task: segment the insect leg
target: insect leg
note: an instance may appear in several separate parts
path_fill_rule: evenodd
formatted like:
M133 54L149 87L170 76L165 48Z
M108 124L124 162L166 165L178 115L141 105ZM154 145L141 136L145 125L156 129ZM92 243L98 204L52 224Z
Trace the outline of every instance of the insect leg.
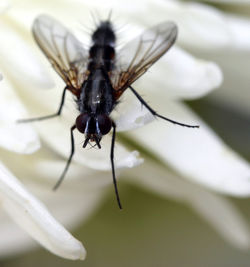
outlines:
M74 137L73 132L76 128L76 127L74 124L71 128L71 152L66 164L65 168L64 168L63 172L60 177L58 181L53 188L53 190L55 190L59 187L63 180L67 172L71 162L72 158L74 154L75 148Z
M193 128L199 128L199 126L197 125L190 125L181 123L167 118L159 114L149 106L141 96L137 93L135 89L133 89L130 85L129 87L134 94L141 103L143 105L151 112L151 114L155 116L170 122L174 124L175 124L186 127Z
M113 130L111 145L110 161L111 161L112 172L113 182L115 190L116 197L118 204L119 208L122 209L122 208L119 196L117 185L115 172L114 159L114 148L115 142L116 130L116 126L114 122L112 122Z
M59 114L61 114L65 99L66 91L69 88L66 86L63 91L63 93L61 99L60 105L58 110L55 114L39 117L27 119L21 119L16 121L19 123L24 123L38 121L44 120L52 118L59 116L61 115Z

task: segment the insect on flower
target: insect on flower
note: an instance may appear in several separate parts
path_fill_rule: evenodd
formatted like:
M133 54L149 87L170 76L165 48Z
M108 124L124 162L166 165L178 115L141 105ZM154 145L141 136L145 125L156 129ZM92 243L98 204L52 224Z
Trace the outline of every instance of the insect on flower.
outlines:
M100 22L98 26L92 35L92 44L88 52L81 43L63 26L57 21L47 16L43 15L37 18L33 25L33 33L35 40L50 62L57 73L59 74L66 84L62 96L58 111L54 114L42 117L18 120L21 122L27 122L38 121L53 118L61 114L64 103L66 91L70 91L75 97L79 112L80 113L70 130L71 136L71 152L64 169L54 189L58 188L65 176L71 162L75 148L73 131L76 129L85 135L84 148L92 141L101 150L101 141L102 137L110 132L113 127L110 157L113 181L116 196L119 207L121 208L121 204L117 187L114 162L114 149L116 134L116 124L110 117L111 112L117 104L120 97L128 87L138 100L144 106L155 116L175 124L187 127L196 128L200 127L185 124L169 119L159 114L150 107L136 91L131 85L153 65L159 58L165 54L175 41L177 36L177 26L171 22L165 22L155 26L146 31L141 35L127 44L117 52L115 50L115 43L116 39L112 24L109 20Z

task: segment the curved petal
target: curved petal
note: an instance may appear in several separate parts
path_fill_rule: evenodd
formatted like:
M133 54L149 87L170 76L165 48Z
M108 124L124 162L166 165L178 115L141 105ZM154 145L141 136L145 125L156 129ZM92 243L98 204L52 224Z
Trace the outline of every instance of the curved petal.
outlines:
M81 147L85 139L83 135L76 131L74 132L75 146L75 151L73 161L97 170L110 170L111 167L110 162L111 133L108 135L103 137L101 144L102 149L92 148L88 146L85 150ZM70 136L70 127L66 127L62 123L58 122L58 125L54 124L53 125L48 122L48 126L44 129L43 126L39 126L39 132L45 142L66 159L69 157L71 147ZM116 168L131 168L141 163L138 152L134 151L130 152L122 145L116 140L115 147L115 164Z
M158 99L158 107L163 109L158 111L162 114L166 113L162 107L167 106L167 117L191 124L191 121L195 121L201 128L195 129L186 128L170 124L164 121L156 121L142 128L135 130L132 135L139 143L150 151L154 153L162 160L172 167L186 178L209 187L217 191L231 195L238 196L250 196L250 167L248 163L224 144L222 140L206 126L204 122L196 116L183 104L179 103L167 102L162 99Z
M113 118L115 122L117 127L117 131L125 131L135 129L141 127L146 124L154 120L155 119L154 117L147 109L143 108L141 104L131 91L127 88L127 92L125 92L120 101L120 102L112 113L112 118Z
M248 249L250 245L250 235L249 228L241 215L229 200L216 194L209 192L196 184L193 184L178 177L168 169L161 166L163 165L154 164L149 160L147 159L144 165L138 167L126 173L131 183L139 184L149 190L157 193L164 197L187 203L202 217L225 239L233 245L241 249Z
M48 188L42 187L37 184L29 185L29 188L39 196L47 206L49 206L51 211L55 217L70 229L77 227L89 218L99 204L106 190L84 192L74 190L74 191L61 188L56 193ZM30 237L3 213L1 213L0 218L0 257L6 257L22 253L37 247L37 243Z
M83 164L80 164L73 162L70 167L61 186L55 191L53 189L66 165L66 160L59 157L51 150L43 146L33 157L21 155L21 157L17 154L2 152L0 151L0 158L2 158L5 165L10 169L14 167L14 171L25 185L36 188L36 185L48 191L50 195L55 197L66 190L65 195L70 194L74 192L81 195L86 193L93 192L93 193L97 190L105 190L106 187L112 184L112 174L110 170L99 170L98 167L89 168ZM116 169L117 178L119 178L122 169ZM130 167L128 162L125 169Z
M193 99L201 97L207 94L222 84L223 78L222 72L219 67L215 63L196 58L187 52L175 46L158 62L150 69L150 73L140 78L135 85L141 92L148 91L153 94L157 93L165 97L176 99Z
M0 167L0 182L1 200L2 206L12 219L36 240L53 253L59 256L70 259L84 259L86 254L86 253L81 243L72 236L53 218L45 207L28 192L23 187L9 171L1 164Z
M41 187L34 183L29 185L29 188L39 196L47 206L49 206L51 211L56 218L62 222L66 226L71 229L75 228L81 224L90 217L99 205L107 192L107 187L101 187L90 190L85 190L84 186L87 183L79 182L80 179L78 179L78 191L76 188L76 181L75 185L67 187L62 187L56 192L47 188L49 187ZM110 185L111 181L108 185Z
M249 50L250 34L248 30L250 20L227 14L214 7L196 2L186 3L179 1L167 1L158 0L154 1L148 1L144 8L144 16L140 16L136 13L131 13L129 21L133 21L138 24L139 22L146 27L164 20L170 20L175 21L179 28L178 43L185 47L192 47L196 49L205 49L208 51L213 51L217 49L223 49L228 48L241 49L243 48ZM242 25L241 29L236 30L236 25ZM150 15L150 20L148 19Z
M2 210L1 209L0 226L0 233L1 237L0 242L0 256L1 258L6 257L10 257L17 254L25 252L34 248L38 247L38 244L25 232L19 227L17 225L7 214L2 212Z

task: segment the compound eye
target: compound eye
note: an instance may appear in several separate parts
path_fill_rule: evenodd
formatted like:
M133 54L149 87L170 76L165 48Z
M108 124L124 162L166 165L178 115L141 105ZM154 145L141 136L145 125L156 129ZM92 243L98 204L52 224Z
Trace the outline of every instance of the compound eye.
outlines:
M104 135L110 132L112 125L111 119L106 115L104 114L102 114L97 116L97 120L101 134Z
M78 130L82 133L85 133L85 129L90 116L88 114L82 113L84 114L80 114L76 119L76 126Z

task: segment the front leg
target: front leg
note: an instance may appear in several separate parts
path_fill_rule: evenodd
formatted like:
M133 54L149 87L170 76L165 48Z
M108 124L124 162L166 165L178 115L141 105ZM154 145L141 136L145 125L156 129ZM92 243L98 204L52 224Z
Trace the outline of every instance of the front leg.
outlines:
M63 180L67 172L73 157L75 149L75 145L73 132L76 128L76 125L73 125L71 128L71 152L66 164L66 165L58 181L54 187L53 190L55 190L59 187Z

